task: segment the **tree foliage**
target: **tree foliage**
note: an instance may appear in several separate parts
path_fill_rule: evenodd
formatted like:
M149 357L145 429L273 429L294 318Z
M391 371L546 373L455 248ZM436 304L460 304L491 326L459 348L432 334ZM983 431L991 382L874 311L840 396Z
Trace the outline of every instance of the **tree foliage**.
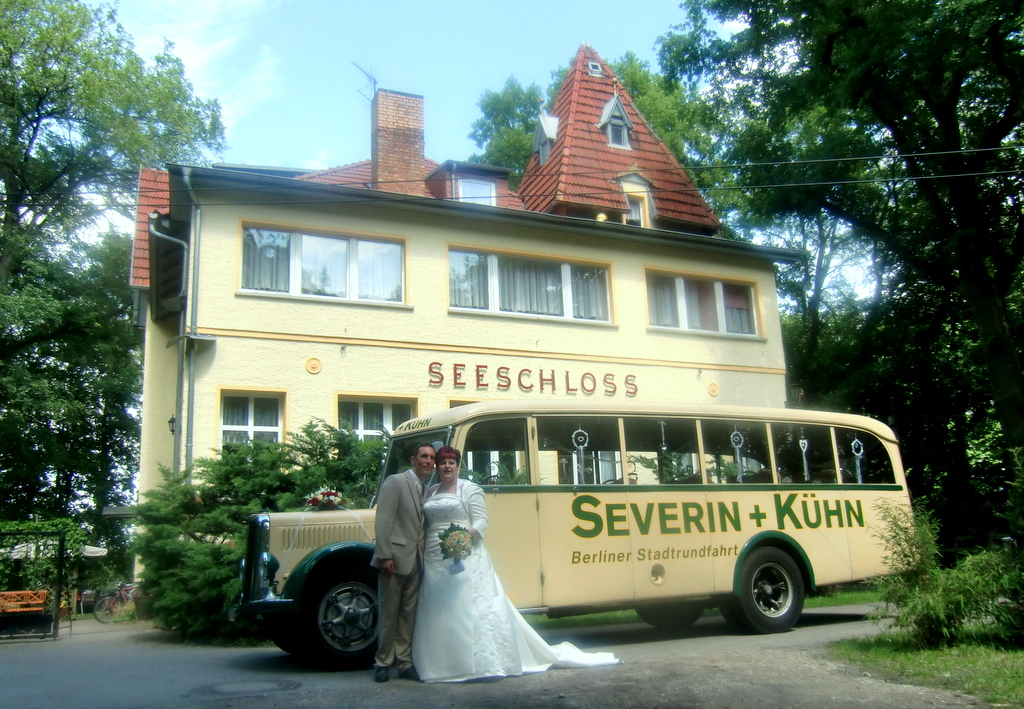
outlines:
M120 548L125 562L123 531L98 516L103 506L129 503L137 453L140 364L139 339L130 322L131 294L126 280L130 240L115 234L92 236L103 214L111 209L130 216L139 168L179 160L202 161L205 151L221 147L222 133L217 102L198 100L169 46L149 64L140 58L109 8L93 8L77 0L0 0L0 439L0 518L19 519L81 516L94 530L93 542Z
M508 79L500 91L485 90L478 103L483 116L473 122L469 136L483 152L469 157L470 162L506 167L513 171L509 179L510 187L515 190L532 154L534 133L539 114L544 104L542 91L535 83L524 88L514 76Z
M227 613L242 591L237 571L246 546L246 523L251 515L262 510L274 512L301 508L310 494L325 487L341 492L351 507L366 507L376 486L383 444L379 441L359 441L353 433L318 420L309 423L286 444L256 440L248 444L226 445L218 458L197 460L190 473L177 478L165 470L163 485L146 494L146 501L138 507L138 521L142 528L134 547L143 564L142 583L144 591L152 596L152 610L157 621L189 638L250 637L259 631L251 622L228 623Z
M867 253L877 270L874 293L846 312L828 313L857 325L847 333L829 330L839 349L822 349L825 322L811 307L789 332L788 353L798 341L807 346L805 362L795 357L797 375L813 382L815 362L821 362L841 380L854 371L890 387L891 395L874 385L874 415L895 413L901 394L916 405L899 419L909 429L916 420L927 419L934 450L948 454L944 466L936 452L921 469L952 484L940 494L957 501L956 491L978 485L965 454L972 442L991 438L990 416L998 416L1005 448L1018 449L1024 442L1024 382L1020 362L1020 282L1024 243L1020 143L1024 112L1024 9L1017 1L927 0L808 2L793 0L710 0L687 3L687 23L661 39L662 67L670 77L688 82L705 81L705 92L718 111L731 113L729 161L734 164L737 184L749 186L744 216L759 223L784 219L842 225L834 245ZM740 23L743 28L727 40L710 31L709 18ZM1005 472L989 468L991 488L1005 488ZM937 445L941 436L953 439L955 445Z

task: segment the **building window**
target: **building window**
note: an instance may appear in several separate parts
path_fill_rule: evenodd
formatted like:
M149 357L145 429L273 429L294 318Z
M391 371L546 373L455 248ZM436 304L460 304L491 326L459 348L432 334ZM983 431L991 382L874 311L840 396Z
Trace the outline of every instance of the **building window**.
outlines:
M632 123L619 96L617 94L605 104L602 114L597 126L605 134L609 145L617 147L630 148L628 135L632 127Z
M341 398L338 402L338 428L347 427L362 440L380 439L383 431L393 432L398 426L414 417L414 401L398 399L369 400L350 398Z
M458 182L459 196L459 201L496 206L497 203L495 182L489 181L463 178L459 178Z
M643 203L641 199L633 197L627 197L627 201L629 206L629 211L624 218L627 225L636 226L644 226L643 221Z
M449 255L450 273L450 305L454 308L464 308L496 312L533 314L554 317L608 322L609 318L607 269L603 267L452 250Z
M394 243L253 228L244 228L243 235L242 289L328 297L351 300L403 302L403 262L402 245Z
M226 394L222 396L221 419L221 440L223 444L243 444L255 439L278 442L282 440L281 419L281 410L282 400L280 396L233 394Z
M748 335L756 334L756 324L754 320L752 288L746 285L647 273L650 324L654 326Z
M628 130L626 124L616 117L606 123L605 128L605 132L608 139L609 145L620 147L630 147L628 139Z

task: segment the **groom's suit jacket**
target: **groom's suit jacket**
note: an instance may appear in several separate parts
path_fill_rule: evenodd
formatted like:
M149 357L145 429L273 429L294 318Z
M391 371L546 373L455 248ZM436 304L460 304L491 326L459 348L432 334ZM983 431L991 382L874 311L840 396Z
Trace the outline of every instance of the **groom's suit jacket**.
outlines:
M395 574L408 575L416 568L423 553L424 539L424 520L421 495L418 490L419 479L409 470L403 473L392 475L385 480L379 492L375 522L375 552L370 564L378 569L384 560L393 558L395 565Z

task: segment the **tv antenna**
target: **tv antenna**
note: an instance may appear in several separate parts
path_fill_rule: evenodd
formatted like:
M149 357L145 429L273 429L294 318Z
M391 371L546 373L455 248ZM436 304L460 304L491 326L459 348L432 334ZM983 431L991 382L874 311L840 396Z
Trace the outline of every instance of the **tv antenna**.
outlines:
M378 81L372 72L365 69L360 66L355 62L351 63L361 72L362 72L372 87L372 95L376 95ZM372 96L369 97L361 91L358 92L372 104Z

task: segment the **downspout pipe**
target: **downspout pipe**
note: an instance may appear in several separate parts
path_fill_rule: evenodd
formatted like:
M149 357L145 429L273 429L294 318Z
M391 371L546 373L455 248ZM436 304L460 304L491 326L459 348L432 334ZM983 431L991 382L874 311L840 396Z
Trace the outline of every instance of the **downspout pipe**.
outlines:
M191 227L191 251L192 255L191 274L191 284L188 301L189 309L189 318L186 349L187 353L188 399L186 417L185 450L185 468L190 470L193 458L194 440L195 385L195 359L197 343L194 338L197 334L200 245L201 223L201 208L191 183L192 167L183 167L182 178L193 205L193 215Z
M181 453L182 435L181 424L183 412L184 379L185 373L185 356L187 345L187 337L181 337L186 324L185 313L179 315L179 322L177 342L178 347L175 402L174 419L179 425L175 426L171 470L176 477L181 471ZM164 233L155 226L160 214L152 211L149 215L149 233L152 238L168 241L182 248L184 256L184 269L178 295L179 300L184 295L189 272L188 256L189 252L189 244L182 240Z

